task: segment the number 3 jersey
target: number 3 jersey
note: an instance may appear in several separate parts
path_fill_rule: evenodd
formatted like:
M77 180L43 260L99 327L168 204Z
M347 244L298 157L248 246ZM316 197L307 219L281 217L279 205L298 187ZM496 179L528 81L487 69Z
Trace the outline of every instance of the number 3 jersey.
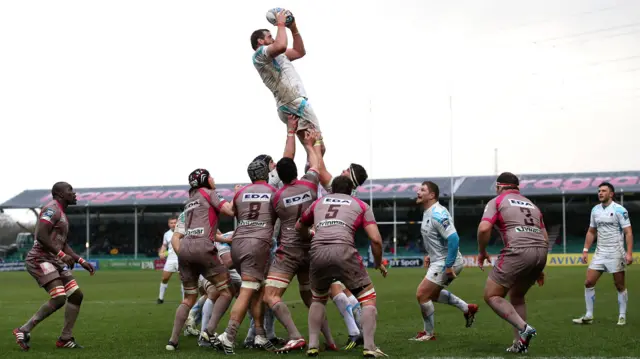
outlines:
M343 194L328 194L314 202L303 214L301 218L301 223L307 226L315 225L315 234L311 242L311 250L323 245L336 244L341 244L348 245L355 248L354 238L356 230L360 227L365 227L370 224L375 224L375 217L369 205L354 197Z
M534 247L547 248L548 246L544 238L543 231L545 227L541 211L527 198L521 195L519 191L515 190L507 190L490 201L485 208L482 220L489 221L500 234L503 240L505 247L516 248L530 248Z
M237 222L237 226L233 236L234 240L249 238L253 238L263 240L271 247L275 221L277 217L274 209L271 205L271 199L275 195L276 189L267 183L254 183L244 187L236 193L233 203L236 215Z

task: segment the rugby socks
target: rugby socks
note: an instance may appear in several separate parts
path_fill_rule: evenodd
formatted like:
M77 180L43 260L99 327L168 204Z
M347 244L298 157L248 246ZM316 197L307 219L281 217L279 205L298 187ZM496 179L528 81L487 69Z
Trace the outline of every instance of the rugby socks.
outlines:
M250 322L248 332L244 342L249 341L253 342L255 338L255 325L250 309L248 312L247 310L247 315L250 319Z
M468 312L468 304L463 300L448 291L443 289L441 291L437 302L454 306L461 310L464 314Z
M434 321L435 308L433 303L430 299L428 302L420 304L420 307L423 319L424 325L424 330L427 334L432 335L434 334L435 319Z
M62 331L60 339L64 340L68 340L72 338L72 331L75 324L80 311L80 305L69 302L67 302L65 310L64 321L64 325Z
M586 309L586 313L585 317L589 318L593 318L594 305L595 299L595 287L589 288L585 287L585 297Z
M172 333L170 340L173 343L177 344L178 342L179 336L188 316L190 309L186 304L182 303L178 307L176 311L176 315L173 328Z
M200 297L196 303L191 309L188 317L190 320L197 321L200 316L204 304L208 296L204 295Z
M627 306L628 298L628 293L626 289L624 291L620 292L618 292L619 314L621 316L626 317Z
M377 308L372 305L367 305L363 307L362 312L363 335L364 343L364 349L366 350L375 351L377 348L374 342L374 338L376 329L377 321Z
M490 298L486 303L491 307L493 311L516 328L520 330L521 332L525 330L527 325L523 319L519 316L512 304L502 297L495 296Z
M333 297L333 301L343 317L348 330L349 336L355 336L360 334L360 331L355 321L353 313L351 309L352 308L349 299L345 294L341 292L337 295Z
M184 287L181 283L181 300L185 299L184 298Z
M227 335L227 339L233 343L237 334L237 331L240 324L237 321L230 319L227 327L225 331ZM213 333L213 330L208 332ZM256 333L257 335L257 331L256 329Z
M63 300L56 300L54 297L41 306L38 310L20 329L21 331L26 332L30 332L38 324L52 314L62 307L65 303L65 298L60 298Z
M214 304L214 302L207 298L202 308L201 329L202 332L206 327L207 329L207 325L212 315Z
M322 321L321 331L325 339L327 345L335 345L335 342L332 336L329 326L328 320L326 316L325 315L323 322Z
M278 320L280 321L287 331L289 336L289 340L302 338L302 336L293 321L292 316L286 304L280 301L274 305L271 309L275 315Z
M263 321L267 339L272 339L276 338L275 327L275 322L274 313L271 309L267 307L265 311L264 317Z
M162 283L161 281L160 288L159 297L157 297L161 300L164 300L165 293L167 289L168 285L168 283Z
M218 325L220 320L227 310L232 300L232 295L220 295L215 302L213 306L212 314L207 326L207 331L210 333L215 333L215 330ZM237 331L237 326L233 336L231 339L235 340L235 335ZM238 325L240 324L236 322Z
M362 332L361 318L362 314L362 309L360 304L356 297L352 294L351 293L348 297L352 310L351 310L355 320L356 324L361 332Z
M309 309L308 323L309 333L309 339L308 348L313 349L311 348L319 349L319 335L322 327L322 323L325 319L325 315L326 309L324 304L319 302L312 302L312 303Z

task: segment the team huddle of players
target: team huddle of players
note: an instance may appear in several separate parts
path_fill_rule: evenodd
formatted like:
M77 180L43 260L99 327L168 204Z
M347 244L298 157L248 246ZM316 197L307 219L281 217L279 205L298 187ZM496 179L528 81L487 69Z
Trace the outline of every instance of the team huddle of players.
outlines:
M387 271L382 262L382 241L371 207L354 196L355 189L366 181L368 175L362 166L352 164L335 178L326 170L323 156L325 148L318 121L310 106L300 79L291 62L306 54L295 20L288 25L293 35L293 48L287 49L286 15L284 10L276 16L278 30L275 40L267 29L256 30L251 37L254 66L276 99L279 117L288 125L284 156L276 163L267 155L256 156L247 169L251 185L236 186L233 200L228 202L217 194L214 179L207 169L197 169L189 175L189 198L177 222L171 243L183 287L184 299L177 309L173 329L166 350L176 350L181 330L197 335L199 345L233 354L238 329L247 314L251 317L251 327L244 345L281 353L306 348L308 356L319 356L321 332L326 343L325 350L338 350L326 320L325 306L330 296L340 310L349 332L346 350L362 345L364 357L385 357L374 341L377 316L375 289L354 243L356 230L363 228L370 240L374 266L386 277ZM505 245L487 280L484 295L486 305L514 327L514 340L507 352L525 353L537 332L526 320L525 294L534 283L543 284L548 247L548 237L540 209L519 193L519 178L506 171L496 179L496 197L488 203L478 229L480 269L489 257L486 251L493 228L501 235ZM28 271L52 297L23 326L13 331L17 344L28 351L32 328L66 304L64 326L56 345L62 348L80 348L71 333L84 297L69 269L77 263L93 275L95 269L67 245L68 222L64 209L77 203L75 193L69 183L59 182L52 187L53 200L42 208L36 230L36 242L26 259ZM434 301L455 306L463 313L466 327L472 326L479 305L467 303L446 289L462 271L463 260L458 248L460 240L448 211L439 202L439 187L434 183L426 180L417 191L417 202L425 209L421 229L428 271L416 290L424 327L412 340L427 341L435 339ZM620 306L619 324L624 326L628 296L624 283L625 265L631 264L633 239L627 210L613 201L614 187L604 182L599 188L600 204L594 207L585 246L584 258L597 235L597 250L588 270L585 285L586 314L573 322L587 324L593 321L594 285L603 272L614 273ZM301 299L308 308L308 343L298 329L282 296L295 275L298 281ZM300 179L294 160L297 136L307 154L307 167ZM233 233L220 233L218 225L221 216L236 217L237 226ZM275 336L274 317L286 328L289 337L283 341ZM230 318L224 331L218 334L219 322L231 306ZM163 277L160 302L168 279ZM195 328L198 316L202 318L200 331ZM328 193L321 197L320 186ZM621 244L626 240L626 251Z

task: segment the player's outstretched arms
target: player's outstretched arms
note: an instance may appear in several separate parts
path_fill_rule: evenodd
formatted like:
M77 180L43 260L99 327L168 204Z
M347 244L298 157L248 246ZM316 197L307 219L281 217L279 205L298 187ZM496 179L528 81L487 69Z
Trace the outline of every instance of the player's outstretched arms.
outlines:
M306 55L306 51L303 40L297 27L296 21L294 20L289 27L292 33L293 41L293 47L286 50L285 54L290 61L294 61L303 57Z
M287 136L285 148L283 155L284 158L289 158L294 159L295 155L296 148L295 143L295 137L297 129L299 117L289 114L288 113Z
M220 210L220 212L230 217L236 216L235 215L235 211L234 207L233 202L227 202L223 204Z
M277 26L277 30L276 37L273 44L267 46L266 51L270 58L274 58L282 54L287 50L288 42L286 27L285 28L286 17L285 10L283 10L276 15Z

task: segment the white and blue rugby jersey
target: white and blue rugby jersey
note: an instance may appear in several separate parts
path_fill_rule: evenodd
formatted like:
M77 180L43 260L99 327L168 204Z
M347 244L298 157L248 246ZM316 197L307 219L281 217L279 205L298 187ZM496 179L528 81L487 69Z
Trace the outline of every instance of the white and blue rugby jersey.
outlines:
M424 211L421 227L421 232L423 239L423 245L427 252L430 259L431 263L443 261L447 258L448 252L448 238L452 235L457 233L455 227L451 222L450 215L447 209L438 202L437 202L428 209ZM456 261L462 258L461 254L458 249L456 257Z
M594 206L591 212L590 221L590 227L597 229L596 254L603 257L613 258L617 258L625 255L623 229L631 225L628 212L625 208L616 202L612 202L611 204L605 207L601 204Z
M272 58L267 54L267 46L262 46L255 51L253 58L253 64L261 77L263 82L272 92L276 100L278 107L284 106L298 98L307 97L303 84L293 65L284 53ZM296 109L291 109L293 113L297 113Z

